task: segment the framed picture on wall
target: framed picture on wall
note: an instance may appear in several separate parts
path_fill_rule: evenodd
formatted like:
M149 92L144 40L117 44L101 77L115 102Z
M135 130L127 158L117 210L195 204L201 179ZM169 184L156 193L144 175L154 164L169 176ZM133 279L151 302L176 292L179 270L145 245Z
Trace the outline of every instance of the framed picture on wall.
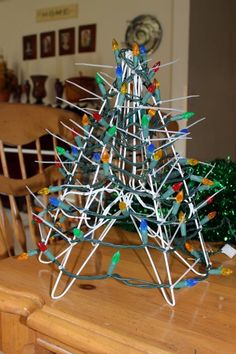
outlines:
M37 35L35 34L33 35L31 35L23 36L23 60L27 60L36 59L37 57Z
M96 24L89 24L91 25L87 25L79 26L79 52L94 52L96 49Z
M75 54L75 28L68 28L66 29L59 30L59 55Z
M55 56L55 31L50 31L52 32L45 32L40 34L40 55L42 58Z

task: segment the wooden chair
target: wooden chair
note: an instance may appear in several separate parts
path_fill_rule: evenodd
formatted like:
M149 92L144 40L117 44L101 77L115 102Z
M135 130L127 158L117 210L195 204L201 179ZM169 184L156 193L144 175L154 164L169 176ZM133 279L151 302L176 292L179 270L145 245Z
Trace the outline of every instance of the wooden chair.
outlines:
M60 109L43 106L24 104L18 104L0 103L0 158L2 174L0 176L0 258L9 255L16 255L35 246L36 229L32 222L32 217L33 199L26 187L27 185L33 193L60 180L62 176L55 165L42 164L46 160L55 160L53 150L57 144L57 139L48 134L45 129L71 140L72 136L71 132L63 127L60 120L71 126L69 119L79 122L80 116L74 113ZM28 233L22 219L22 214L27 220ZM43 156L46 149L51 151L51 156ZM17 148L14 154L6 151L13 147ZM34 154L25 154L29 149L34 150ZM41 161L37 164L35 160Z

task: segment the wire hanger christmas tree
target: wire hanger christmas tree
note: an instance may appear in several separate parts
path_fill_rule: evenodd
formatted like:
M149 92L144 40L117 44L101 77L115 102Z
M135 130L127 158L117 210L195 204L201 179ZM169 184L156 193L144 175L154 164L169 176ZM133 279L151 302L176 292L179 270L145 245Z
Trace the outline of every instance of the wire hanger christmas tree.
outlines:
M40 190L38 194L50 194L49 203L40 214L33 214L34 221L38 223L41 239L37 249L29 251L29 255L39 254L39 260L44 263L53 262L58 268L59 272L51 294L52 298L56 299L65 295L76 279L87 280L101 280L112 278L130 286L160 289L166 301L171 305L175 306L175 289L190 287L207 278L209 274L230 274L232 270L224 268L211 269L211 264L201 232L203 225L209 222L217 214L214 210L200 218L197 212L211 202L213 197L223 188L219 183L204 176L193 175L191 166L201 162L194 159L186 159L176 152L174 144L177 140L189 138L189 127L176 132L167 128L170 122L193 118L194 112L181 112L163 106L160 94L160 86L155 76L161 66L159 62L149 69L145 48L134 43L132 50L120 48L114 39L112 45L116 62L115 81L111 84L104 74L98 73L95 78L101 94L92 93L95 98L101 101L100 110L93 110L76 107L84 112L81 125L75 122L73 127L65 126L74 134L74 143L66 142L68 149L58 146L56 153L58 167L65 178L64 184L60 186L49 186ZM125 277L115 272L118 262L122 262L122 253L130 249L144 251L153 273L154 281ZM87 265L95 255L99 247L111 247L115 249L106 273L93 275L83 275ZM123 220L130 220L136 231L133 236L134 242L117 244L109 241L108 233L115 224ZM81 247L85 243L89 244L88 253L77 271L73 273L68 270L67 265L75 247ZM59 238L65 248L55 255L49 246L51 238ZM81 181L79 170L89 164L93 168L89 181ZM171 261L173 257L183 265L183 272L176 277L171 268ZM196 194L203 190L209 190L209 197L197 206L194 201ZM63 274L71 278L62 292L58 294L59 285ZM73 221L73 228L64 229L62 225L68 218ZM190 241L197 237L200 246L196 250ZM220 187L215 194L210 191L214 185ZM76 196L83 199L83 203L78 205ZM160 258L164 272L160 275ZM59 191L61 196L55 197L54 193ZM153 251L158 252L159 256L154 256Z

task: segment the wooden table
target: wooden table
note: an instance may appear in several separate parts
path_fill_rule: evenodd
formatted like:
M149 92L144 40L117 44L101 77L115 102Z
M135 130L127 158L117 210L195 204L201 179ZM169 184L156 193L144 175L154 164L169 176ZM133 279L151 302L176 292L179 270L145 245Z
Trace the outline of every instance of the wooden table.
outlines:
M231 277L213 276L194 287L178 290L176 297L177 305L173 308L166 304L159 291L155 290L139 289L126 286L114 280L94 281L92 289L88 290L81 288L81 282L76 282L67 294L61 300L52 300L49 295L55 272L51 267L40 263L33 257L26 261L20 261L10 257L0 262L0 349L4 354L61 353L120 353L156 353L207 354L211 353L222 354L236 353L236 336L235 273ZM135 252L131 250L126 257L121 251L122 259L116 272L143 276L147 271ZM108 263L114 251L105 247L103 252L99 251L91 264L92 271L98 268L103 270L103 264ZM224 255L217 255L215 259L216 264L222 263L236 272L236 259L231 260ZM135 237L131 234L119 229L112 229L113 234L117 237Z

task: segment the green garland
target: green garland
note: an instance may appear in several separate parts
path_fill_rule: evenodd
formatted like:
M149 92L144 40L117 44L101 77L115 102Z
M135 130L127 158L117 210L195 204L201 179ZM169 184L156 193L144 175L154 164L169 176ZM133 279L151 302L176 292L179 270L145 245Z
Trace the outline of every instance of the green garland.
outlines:
M200 163L191 167L193 175L206 176L212 168L212 166L215 166L208 178L212 180L217 180L225 189L220 192L214 199L212 203L204 208L203 215L214 210L217 212L217 216L211 221L210 226L206 225L204 226L202 231L205 241L213 242L236 243L236 169L236 163L231 160L231 158L225 159L218 159L208 162L210 164L202 164ZM129 218L117 222L118 225L128 231L135 231L133 224ZM198 204L209 196L209 191L198 192L195 201ZM135 207L139 212L144 212L143 208L138 203ZM212 194L220 189L217 187L211 190ZM198 212L201 216L202 211Z
M232 161L230 157L226 159L217 159L209 163L215 166L208 178L215 179L223 185L226 188L222 191L214 198L213 203L206 207L205 209L210 211L214 210L217 211L217 217L212 220L210 227L207 224L203 229L203 235L205 240L208 241L217 242L236 243L236 172L236 163ZM193 167L194 174L204 176L211 170L211 166L199 164ZM198 195L199 200L196 199L196 202L203 200L205 195L207 197L206 193L203 192ZM217 189L213 189L213 191L217 191Z

